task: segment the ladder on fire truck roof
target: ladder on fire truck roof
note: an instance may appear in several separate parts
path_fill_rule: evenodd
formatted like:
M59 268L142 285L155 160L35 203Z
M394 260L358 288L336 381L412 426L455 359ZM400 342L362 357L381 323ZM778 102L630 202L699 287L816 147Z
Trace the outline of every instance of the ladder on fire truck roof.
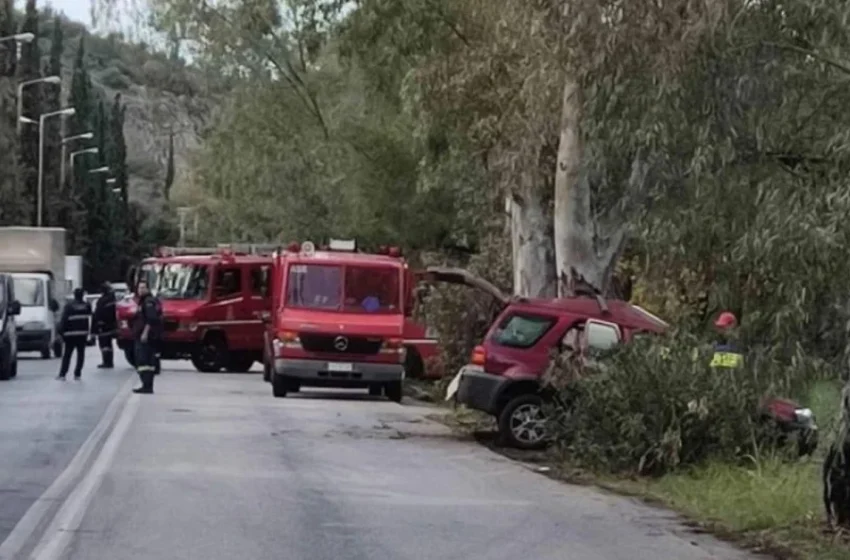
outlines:
M157 255L163 257L176 256L211 255L224 254L228 253L236 255L270 255L274 252L280 249L280 244L258 244L234 243L232 244L219 244L214 247L160 247L157 251Z

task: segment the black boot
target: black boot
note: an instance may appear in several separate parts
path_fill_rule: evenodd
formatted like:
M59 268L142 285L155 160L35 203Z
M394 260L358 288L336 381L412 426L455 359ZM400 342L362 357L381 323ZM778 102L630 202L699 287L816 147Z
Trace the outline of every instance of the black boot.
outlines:
M142 386L133 390L134 393L141 394L153 394L153 372L140 372L139 376L142 383Z

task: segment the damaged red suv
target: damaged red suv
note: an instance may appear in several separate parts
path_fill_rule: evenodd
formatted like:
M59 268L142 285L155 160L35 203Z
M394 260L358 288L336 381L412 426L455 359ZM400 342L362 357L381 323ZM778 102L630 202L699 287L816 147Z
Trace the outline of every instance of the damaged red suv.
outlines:
M630 341L640 334L662 334L669 328L668 324L644 309L625 301L613 300L607 301L597 294L559 299L528 299L507 296L492 284L461 269L430 267L424 277L426 281L467 285L485 291L502 304L502 310L488 331L482 344L474 349L470 363L459 371L447 389L447 400L454 398L460 403L493 416L497 419L500 438L505 444L522 449L533 449L545 446L547 439L542 413L544 398L540 381L550 364L552 351L561 352L571 350L583 356L606 350L617 344ZM765 416L776 422L783 432L800 434L800 454L810 453L817 444L817 429L810 411L784 399L769 399L765 404Z

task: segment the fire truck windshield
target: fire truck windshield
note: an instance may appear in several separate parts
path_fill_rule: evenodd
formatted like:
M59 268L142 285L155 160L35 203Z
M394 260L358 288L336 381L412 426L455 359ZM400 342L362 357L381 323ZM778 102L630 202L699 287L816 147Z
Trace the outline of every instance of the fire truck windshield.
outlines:
M158 285L157 296L162 299L182 299L201 300L207 298L208 286L208 267L204 265L177 263L170 263L163 266L160 276Z
M330 265L308 264L291 264L288 275L286 304L295 307L362 313L402 313L400 302L401 274L399 268L384 266Z
M138 282L143 281L147 284L149 289L154 292L156 291L160 273L162 269L162 265L158 263L153 263L149 262L141 265L138 270L136 280Z

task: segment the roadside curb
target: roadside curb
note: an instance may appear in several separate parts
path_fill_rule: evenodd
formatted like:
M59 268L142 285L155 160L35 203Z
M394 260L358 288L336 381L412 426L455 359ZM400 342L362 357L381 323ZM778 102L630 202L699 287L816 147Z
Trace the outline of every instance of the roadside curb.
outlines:
M73 490L88 472L88 468L96 459L106 441L112 433L118 418L132 395L131 391L135 378L131 376L120 388L108 406L95 427L66 467L41 496L33 503L0 545L0 560L16 560L22 556L21 552L34 546L33 540L34 536L40 537Z

